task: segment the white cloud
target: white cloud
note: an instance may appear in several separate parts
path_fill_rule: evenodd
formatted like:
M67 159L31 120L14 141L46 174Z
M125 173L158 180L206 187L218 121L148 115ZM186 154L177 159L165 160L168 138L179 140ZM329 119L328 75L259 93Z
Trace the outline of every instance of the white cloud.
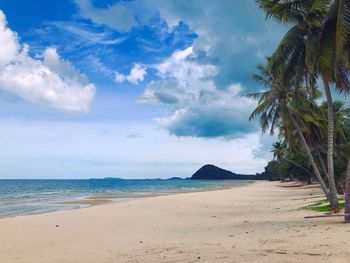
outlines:
M4 66L8 63L14 58L15 58L17 54L20 47L20 46L17 40L17 35L16 33L11 31L7 26L6 18L3 12L0 9L0 63L0 67Z
M80 15L88 19L89 19L98 24L105 24L116 30L120 32L126 32L130 30L136 23L133 12L130 8L128 3L120 1L113 5L106 8L95 8L90 0L74 0L78 5L80 9Z
M129 74L130 75L125 75L118 72L115 72L115 81L119 83L121 83L125 81L128 81L133 84L138 84L142 82L147 74L147 68L144 66L140 64L136 63L131 70Z
M240 92L243 94L256 88L256 84L252 82L251 74L255 69L255 65L263 62L264 56L270 53L278 42L285 29L275 23L266 21L262 11L258 9L254 1L222 0L219 5L216 0L201 1L173 0L166 1L160 0L141 0L124 3L126 7L133 11L133 17L137 17L137 21L133 25L139 26L150 25L151 17L158 14L168 25L170 31L181 22L186 24L198 36L194 41L192 47L174 52L172 56L161 63L153 66L161 80L150 82L139 101L145 103L159 103L166 104L173 113L180 111L182 117L186 116L194 123L193 117L216 120L207 109L215 110L217 114L221 113L237 125L242 125L247 128L249 124L247 125L251 104L237 112L238 108L231 105L240 105L243 100L238 93L231 97L232 84L240 83ZM94 8L93 13L95 14L120 8L121 1L102 9ZM128 77L117 72L116 81L123 82ZM111 27L115 21L107 18L103 23ZM91 4L92 0L75 0L79 3L83 1ZM208 122L208 128L213 127L214 122Z
M256 131L257 127L248 121L249 115L252 110L256 105L255 101L240 95L244 88L241 84L232 84L223 89L219 89L213 80L218 71L217 67L213 65L196 62L192 47L183 50L176 51L167 59L163 62L152 66L157 70L157 74L161 79L157 81L153 81L148 84L144 93L139 100L139 102L152 104L159 103L166 105L173 112L170 116L155 118L158 123L172 134L179 136L208 137L221 137L234 138L241 137L250 132Z
M213 65L209 64L205 64L197 62L193 51L193 47L188 47L187 49L175 51L171 56L163 62L159 64L154 66L158 73L161 78L173 78L181 82L187 83L189 87L197 87L202 84L204 80L208 86L209 82L209 79L213 77L218 73L217 68Z
M119 83L121 83L125 81L126 79L126 75L122 74L118 72L115 72L115 81Z
M177 50L167 59L161 63L152 66L157 72L157 74L161 79L157 81L152 81L148 84L146 89L139 102L150 103L157 103L172 104L176 103L184 105L199 99L201 92L206 91L214 91L216 87L214 82L212 79L217 73L217 69L214 65L208 64L202 64L195 61L195 59L192 47L190 47L184 50Z
M153 12L159 12L160 16L165 20L170 27L176 26L180 21L186 23L198 36L193 45L193 50L196 55L200 53L208 59L216 62L220 73L217 78L226 85L233 82L251 81L251 73L254 69L256 64L262 62L264 58L255 54L262 54L267 55L271 53L285 31L283 27L270 21L265 21L263 12L257 8L255 1L227 0L221 0L219 5L216 0L199 1L177 0L164 1L160 0L143 0L145 6L148 2L148 8L153 8Z
M284 33L285 28L271 21L265 21L263 12L257 8L255 1L223 0L218 4L217 0L198 1L178 0L153 0L119 1L104 8L93 7L92 0L75 0L81 8L81 15L90 19L96 23L107 25L118 30L121 22L119 18L121 8L125 9L125 13L129 18L122 22L127 24L123 27L126 32L133 26L142 26L151 24L149 19L159 14L167 23L170 31L181 22L187 24L198 36L193 45L193 52L208 60L215 61L219 71L216 81L224 85L228 85L233 82L247 83L252 84L251 73L255 68L256 64L263 62L265 56L271 53ZM88 16L83 10L89 10ZM96 19L97 15L104 18Z
M200 95L186 104L179 106L172 115L165 117L155 119L158 123L172 134L179 136L206 137L206 138L225 137L230 139L244 137L245 135L256 131L258 127L248 121L248 116L257 103L245 97L239 95L242 88L240 84L233 84L226 90L220 91L216 90L208 91L201 91Z
M177 80L173 79L161 79L163 80L152 81L148 84L146 89L141 97L138 101L141 103L150 104L155 104L159 103L164 104L175 104L182 103L187 100L186 98L191 99L189 98L195 95L188 90L187 91L187 86Z
M87 78L83 75L68 62L61 59L55 48L47 48L43 55L43 59L35 59L28 54L29 46L25 45L21 46L19 42L17 34L12 31L7 27L6 18L3 12L0 9L0 89L10 92L32 102L43 104L61 110L69 112L86 112L88 111L96 90L94 85L88 82Z

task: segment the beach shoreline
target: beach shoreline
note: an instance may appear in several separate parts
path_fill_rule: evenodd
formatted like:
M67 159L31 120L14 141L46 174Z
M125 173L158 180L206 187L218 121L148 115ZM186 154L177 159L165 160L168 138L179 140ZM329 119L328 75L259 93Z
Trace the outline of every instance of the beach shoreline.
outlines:
M114 202L123 202L135 199L182 193L209 191L241 186L253 182L253 180L157 180L143 179L137 180L129 179L108 180L100 179L96 180L92 183L88 180L71 180L0 180L0 218L12 217L16 216L36 214L49 213L56 211L64 211L84 208L96 205L101 205Z
M342 218L333 218L305 220L304 216L316 213L301 208L318 200L314 197L322 193L318 187L280 187L289 185L275 182L258 181L243 186L220 190L182 193L135 199L127 202L116 202L79 209L5 218L0 219L0 252L3 262L10 263L66 262L70 263L109 262L301 262L346 262L350 255L346 243L350 238L350 226L342 223Z
M103 205L112 203L117 202L126 202L135 200L139 199L155 197L191 193L197 193L215 191L230 189L240 187L257 182L258 181L253 181L247 180L247 183L243 185L238 185L219 187L207 188L203 188L188 190L183 191L183 190L176 191L170 192L163 192L143 194L136 194L114 195L103 195L87 196L82 199L75 199L64 201L57 202L57 204L66 204L87 205L85 206L74 208L76 209L86 208L98 205ZM71 210L70 208L66 210Z

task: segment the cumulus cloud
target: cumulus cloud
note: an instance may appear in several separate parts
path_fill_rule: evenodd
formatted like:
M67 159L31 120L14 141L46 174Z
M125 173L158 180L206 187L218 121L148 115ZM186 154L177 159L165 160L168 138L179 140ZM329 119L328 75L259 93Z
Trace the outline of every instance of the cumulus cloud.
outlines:
M12 58L16 56L19 49L19 43L16 41L17 37L16 33L12 32L6 25L6 18L2 11L0 9L0 62L0 66L2 67L8 63Z
M154 66L158 73L161 78L174 78L181 82L189 83L188 86L193 87L199 86L198 81L206 81L210 78L214 77L217 73L217 67L211 64L198 63L195 56L193 51L193 47L189 47L184 50L178 50L173 53L170 58L159 64Z
M8 28L4 13L0 9L0 89L10 92L32 102L46 105L61 110L69 112L88 112L92 100L95 94L95 86L89 82L85 76L83 75L68 62L60 58L55 48L48 48L42 55L42 59L35 59L28 54L29 46L20 44L17 34Z
M153 16L159 14L168 24L169 30L173 30L180 22L186 23L198 36L193 45L193 52L197 54L197 60L209 60L218 67L219 73L215 80L217 84L223 87L233 82L243 83L245 86L252 85L251 74L255 69L255 65L262 62L265 56L271 53L286 29L270 21L266 21L263 13L256 6L255 1L227 0L221 0L219 5L216 0L199 1L175 0L164 1L158 0L119 1L105 8L98 8L94 7L91 0L75 0L81 8L81 15L90 19L98 24L102 23L118 30L119 17L120 9L125 8L125 14L131 18L122 20L129 25L124 27L125 31L130 30L132 26L143 26L148 24ZM103 21L93 18L99 15L103 16ZM89 16L84 12L85 8L89 10Z
M141 0L124 3L133 10L133 17L138 17L137 21L133 21L133 26L143 26L150 22L152 15L158 14L168 24L170 32L180 23L185 23L198 36L191 47L174 52L169 58L158 64L149 66L156 70L159 80L154 80L149 83L139 101L143 103L164 104L172 114L168 116L159 118L156 120L171 133L180 136L189 136L210 137L227 136L234 137L253 130L255 125L248 123L249 112L254 108L253 102L240 96L256 88L256 84L252 80L251 75L254 71L255 65L262 62L265 56L273 50L285 29L271 22L266 22L263 13L258 10L254 1L222 0L219 5L216 0L201 1L173 0L166 1L158 0ZM95 8L93 12L97 14L101 11L112 10L120 7L121 1L102 9ZM117 73L115 80L121 82L127 80L127 76ZM114 22L108 19L103 22L112 28ZM91 0L83 1L91 3ZM233 86L237 92L233 92ZM76 0L80 2L84 0Z
M218 4L216 0L200 1L177 0L173 1L150 0L145 2L152 6L171 27L182 21L186 23L198 36L193 45L193 50L198 55L198 59L204 59L209 60L218 67L219 72L215 80L218 85L223 87L233 82L244 83L245 86L252 85L251 74L255 70L255 65L262 62L265 56L271 53L286 29L270 21L265 21L264 15L256 6L255 1L223 0Z
M159 103L168 106L168 109L173 112L170 116L156 118L157 122L172 134L179 136L208 137L218 137L235 138L243 136L247 133L256 131L256 126L248 122L248 117L251 110L256 105L254 101L240 95L244 88L241 84L232 84L223 89L219 89L213 80L218 71L216 66L209 64L204 64L196 62L192 47L183 50L174 52L171 57L159 64L153 66L157 71L160 80L150 82L147 86L139 101L142 103L154 104Z
M256 65L264 59L262 54L268 54L284 31L274 25L265 22L263 15L256 7L254 1L239 1L240 8L237 8L237 1L228 0L221 1L219 5L213 0L203 2L182 0L176 1L169 1L151 0L150 6L157 10L171 28L182 21L188 25L198 36L190 48L176 52L169 58L155 67L161 80L157 83L150 83L140 101L156 102L166 104L172 102L169 108L173 113L169 116L157 118L158 123L168 129L170 133L179 136L212 137L224 137L237 138L247 133L257 131L257 125L248 121L249 115L256 103L241 96L256 88L251 79L251 75Z
M152 81L148 84L146 89L143 94L139 100L140 103L153 104L158 104L156 103L165 104L177 104L186 100L186 97L190 97L191 93L186 89L186 85L182 85L178 80L172 79L162 80Z
M140 100L140 102L151 103L176 104L174 103L183 104L189 103L199 98L201 92L205 90L215 90L216 86L212 79L217 73L217 67L210 64L203 64L196 62L192 46L184 50L177 50L167 59L160 63L152 66L155 69L160 80L150 82Z
M147 75L147 71L146 67L140 64L136 63L131 70L129 74L130 75L125 75L118 72L115 72L115 81L119 83L121 83L125 81L128 81L133 84L138 84L143 81L146 75Z
M159 124L169 130L170 133L179 136L208 137L208 138L217 137L236 138L241 137L249 133L256 131L256 126L247 120L250 112L255 105L255 102L245 97L238 95L242 88L239 84L233 84L228 89L223 91L213 90L202 90L187 106L181 107L174 112L171 116L156 119Z

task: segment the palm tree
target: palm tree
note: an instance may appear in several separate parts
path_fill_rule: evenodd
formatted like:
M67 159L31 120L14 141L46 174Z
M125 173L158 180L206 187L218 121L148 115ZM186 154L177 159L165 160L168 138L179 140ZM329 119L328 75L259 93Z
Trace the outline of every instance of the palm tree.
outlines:
M346 105L342 102L336 101L334 102L335 130L335 140L336 148L335 155L337 163L338 170L339 175L336 181L338 187L344 192L345 208L345 217L344 219L345 223L350 223L350 157L350 109L343 107ZM344 169L345 171L345 175L344 177L341 176ZM345 181L344 183L344 178L345 177ZM323 108L325 107L323 104ZM339 172L340 168L341 172Z
M339 21L346 16L340 16L334 13L342 9L341 4L349 1L313 0L257 0L258 5L266 12L267 17L271 17L285 24L291 25L291 27L282 40L272 57L270 63L272 70L277 72L281 70L279 65L286 64L285 70L294 74L305 76L305 80L310 83L314 83L319 75L322 79L328 106L328 119L327 154L327 175L330 191L330 198L332 201L332 209L335 213L339 211L339 204L337 200L337 196L334 173L333 154L334 156L334 118L332 98L330 87L330 83L335 83L338 89L349 89L346 71L348 63L345 63L341 56L336 56L346 45L346 41L340 41L344 35L348 39L348 27L344 26L336 34L338 26L334 23ZM348 21L343 23L346 26ZM297 78L299 81L304 78ZM290 74L285 74L286 78Z
M278 141L272 144L272 148L271 152L273 153L273 156L279 163L284 159L285 155L286 148L284 144L280 141Z
M292 160L288 156L288 150L286 144L280 141L278 141L272 144L272 149L271 151L273 154L274 159L276 159L280 165L281 165L283 161L285 161L292 164L305 172L310 176L309 178L310 183L313 176L313 174L308 170L304 167L296 162Z
M322 40L333 44L332 57L333 55L333 67L337 69L334 75L334 79L337 86L342 92L345 88L349 92L349 83L348 76L350 65L350 48L349 50L350 44L350 0L333 0L331 7L326 19L324 29L324 34L323 35L327 41ZM350 158L349 158L346 175L345 196L345 222L350 224Z
M322 79L327 101L327 115L328 125L327 135L327 160L329 185L332 190L332 194L336 197L336 184L334 170L334 145L336 137L335 134L335 118L334 107L330 87L331 83L335 84L336 88L341 91L348 91L350 88L347 71L349 68L349 54L346 42L348 42L350 25L349 1L338 0L334 1L323 1L325 3L320 3L321 1L316 1L326 13L325 17L318 27L312 29L317 33L314 33L318 39L314 45L310 44L306 51L309 56L307 56L306 63L311 74L320 75Z
M293 126L300 138L302 145L305 150L317 178L326 196L329 197L329 191L320 173L304 135L301 127L296 118L296 113L292 107L296 108L295 103L310 103L303 89L297 88L292 88L291 83L286 83L282 75L279 75L282 77L277 77L273 74L268 66L259 65L258 67L259 73L253 75L254 80L263 85L266 89L266 91L248 94L248 98L258 99L258 105L251 115L249 121L259 116L260 122L263 132L269 130L272 135L277 127L283 127L283 121L286 120L291 121ZM298 102L294 101L297 96ZM292 79L288 80L293 83Z
M349 91L350 85L348 75L350 67L350 51L349 47L350 33L350 0L329 0L329 10L325 18L321 32L321 37L320 42L323 48L318 51L325 58L323 62L330 70L334 74L330 77L340 91ZM324 2L322 5L325 6Z

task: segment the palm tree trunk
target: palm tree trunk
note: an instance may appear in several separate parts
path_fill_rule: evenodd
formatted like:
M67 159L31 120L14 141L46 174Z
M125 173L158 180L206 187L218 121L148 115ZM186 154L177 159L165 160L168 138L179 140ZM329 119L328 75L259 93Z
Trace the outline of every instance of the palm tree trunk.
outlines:
M324 78L323 77L323 82L326 96L327 100L328 112L328 132L327 153L327 157L328 177L329 191L330 199L330 203L332 210L332 212L337 213L339 212L339 203L337 199L337 193L334 174L333 154L334 148L334 114L332 97L331 92L328 81Z
M328 176L328 172L323 159L318 149L316 150L316 154L319 159L323 173L324 173L326 180Z
M350 160L349 158L348 162L346 174L345 194L344 196L345 200L345 223L350 223Z
M296 129L299 136L301 140L302 144L306 151L307 155L314 170L316 176L321 186L321 187L325 194L328 200L329 198L329 192L325 183L321 175L314 159L311 152L309 147L299 125L292 115L293 114L289 114L293 124Z

